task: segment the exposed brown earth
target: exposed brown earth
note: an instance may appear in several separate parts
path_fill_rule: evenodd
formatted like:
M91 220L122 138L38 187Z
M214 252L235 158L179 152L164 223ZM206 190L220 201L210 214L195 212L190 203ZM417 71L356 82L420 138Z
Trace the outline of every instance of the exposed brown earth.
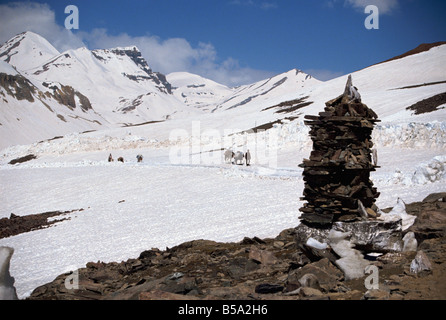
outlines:
M50 218L58 216L65 216L73 212L83 211L83 209L78 210L64 211L55 211L42 213L23 216L19 216L11 213L10 218L0 218L0 239L10 237L19 234L36 230L48 227L55 223L60 222L64 220L69 219L69 217L59 219L47 220Z
M408 110L413 110L416 115L426 113L432 112L438 110L438 107L442 105L446 104L446 92L445 92L438 94L426 99L420 101L406 108Z

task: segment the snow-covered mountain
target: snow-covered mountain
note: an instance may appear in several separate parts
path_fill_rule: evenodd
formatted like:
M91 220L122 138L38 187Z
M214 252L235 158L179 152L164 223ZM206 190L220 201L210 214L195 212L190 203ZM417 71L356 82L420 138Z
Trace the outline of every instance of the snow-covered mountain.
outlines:
M28 139L31 135L36 139L49 138L71 132L140 124L155 121L163 121L180 113L196 110L186 106L173 96L170 85L164 75L152 71L138 49L134 47L117 48L91 51L86 48L81 48L60 53L42 37L32 32L25 32L8 41L0 47L0 57L3 61L1 72L5 78L12 71L4 62L14 67L18 76L27 81L32 88L30 95L34 96L25 103L11 89L11 85L4 81L0 89L3 97L2 104L7 104L5 111L0 113L1 132L3 137L7 137L8 141L2 141L1 147L13 143L24 143L34 141ZM22 111L28 103L28 110ZM51 98L55 101L45 101ZM16 121L22 121L19 125Z
M258 82L248 85L241 86L235 89L233 94L223 101L217 102L213 111L214 112L218 110L228 110L241 107L250 104L262 105L269 104L272 106L273 104L283 102L283 96L292 93L301 93L310 90L322 82L303 72L297 69L292 69L292 70Z
M173 129L190 127L191 121L200 120L204 126L221 130L230 126L244 131L257 128L269 128L276 124L288 121L302 121L305 114L316 114L323 109L324 103L342 91L347 75L325 82L320 81L297 69L292 70L252 84L231 88L194 74L179 71L165 76L152 70L136 46L91 50L81 48L60 53L45 39L33 32L24 32L0 46L1 75L0 90L2 108L0 114L0 147L33 142L72 132L99 130L163 122L161 126L144 126L145 133L165 140ZM437 96L446 91L446 46L443 42L432 45L424 45L396 58L352 73L353 81L363 97L363 101L375 110L382 121L411 121L426 122L446 120L444 102L439 104ZM435 100L437 105L423 108L421 113L408 108L425 99ZM27 90L29 98L24 100L23 92Z
M223 85L195 74L193 74L186 72L175 72L167 75L167 80L173 85L173 93L178 99L186 104L203 110L204 111L209 111L213 109L217 103L222 102L234 94L236 90Z

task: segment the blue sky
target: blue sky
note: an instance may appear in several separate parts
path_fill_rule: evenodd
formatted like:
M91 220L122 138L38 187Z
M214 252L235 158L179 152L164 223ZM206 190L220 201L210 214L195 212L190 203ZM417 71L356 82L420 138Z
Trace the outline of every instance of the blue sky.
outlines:
M131 0L124 1L112 0L73 0L41 1L21 2L0 1L0 42L4 42L16 34L28 30L41 34L61 51L86 45L90 49L132 45L137 45L153 70L165 73L176 71L190 71L228 85L247 84L295 68L303 70L323 80L352 72L403 53L421 44L446 40L446 2L441 0ZM64 21L68 15L64 13L65 6L75 4L79 10L79 29L69 31L64 28ZM375 4L379 10L379 30L367 30L363 21L370 15L363 12L367 4Z

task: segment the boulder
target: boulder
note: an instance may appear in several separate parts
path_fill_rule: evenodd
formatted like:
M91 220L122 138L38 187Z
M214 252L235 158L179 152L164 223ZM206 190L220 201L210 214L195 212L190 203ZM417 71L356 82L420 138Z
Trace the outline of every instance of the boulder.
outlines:
M416 255L414 259L412 261L410 265L410 272L418 274L419 273L423 271L425 271L430 272L432 269L432 265L429 259L424 252L425 251L419 250Z
M344 277L342 272L337 268L326 258L325 258L315 262L308 264L301 268L290 271L287 278L285 291L290 292L295 290L303 286L311 287L322 290L324 292L328 292L334 290L338 285L338 281L341 281Z
M416 240L414 232L408 232L403 238L402 240L404 244L403 247L402 251L404 252L413 251L417 251L418 242Z
M249 254L249 258L261 264L266 265L271 265L275 264L278 260L272 252L265 250L260 249L254 246L251 246Z

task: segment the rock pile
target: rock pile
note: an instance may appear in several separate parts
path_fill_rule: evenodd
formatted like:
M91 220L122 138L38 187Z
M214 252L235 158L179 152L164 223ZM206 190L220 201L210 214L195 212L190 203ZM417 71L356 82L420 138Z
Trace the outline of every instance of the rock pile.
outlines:
M302 212L301 219L306 224L321 227L329 227L335 221L358 221L361 217L376 216L375 199L380 195L369 178L370 172L377 168L376 152L372 151L373 144L371 140L371 134L375 123L379 121L375 112L362 103L358 91L352 84L351 76L349 76L344 93L338 97L327 102L324 111L317 116L307 115L305 123L311 127L310 134L314 145L309 159L305 159L300 166L304 168L303 174L305 185L302 199L307 201L300 210Z

